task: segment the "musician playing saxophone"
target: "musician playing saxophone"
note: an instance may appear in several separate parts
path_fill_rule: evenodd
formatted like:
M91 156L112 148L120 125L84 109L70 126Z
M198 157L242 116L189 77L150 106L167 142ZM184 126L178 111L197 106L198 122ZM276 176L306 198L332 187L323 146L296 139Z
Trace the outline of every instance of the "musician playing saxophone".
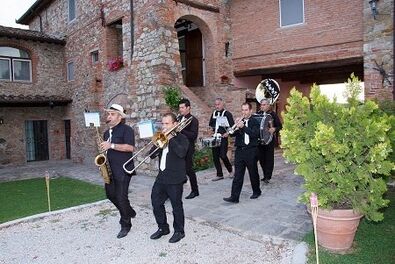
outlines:
M274 149L277 144L277 137L278 133L282 128L282 124L278 116L271 108L270 102L267 98L260 101L260 110L255 114L259 115L263 115L265 113L271 115L273 120L272 124L268 130L269 132L273 134L273 138L270 143L266 145L262 144L259 144L258 149L258 159L263 172L263 177L262 181L266 184L268 184L272 176L273 171L274 167Z
M255 118L251 118L252 111L252 107L250 103L242 103L242 110L243 118L235 121L236 128L231 130L231 136L235 136L235 172L232 184L231 196L229 197L223 198L224 201L232 203L238 203L243 184L245 171L248 170L253 193L250 197L250 199L257 199L261 194L257 164L257 158L256 154L257 150L259 133L259 123Z
M135 217L136 213L130 204L128 197L128 192L131 176L126 173L123 168L123 164L133 156L135 141L133 129L130 126L126 125L124 119L126 115L122 106L118 104L112 104L110 108L106 109L107 114L107 118L106 118L109 129L104 134L104 142L101 143L101 147L103 151L107 151L107 157L112 173L112 178L110 184L105 184L106 197L116 206L120 214L120 221L121 229L117 236L117 238L125 237L131 229L131 218ZM133 162L130 162L128 166L132 168L134 167Z

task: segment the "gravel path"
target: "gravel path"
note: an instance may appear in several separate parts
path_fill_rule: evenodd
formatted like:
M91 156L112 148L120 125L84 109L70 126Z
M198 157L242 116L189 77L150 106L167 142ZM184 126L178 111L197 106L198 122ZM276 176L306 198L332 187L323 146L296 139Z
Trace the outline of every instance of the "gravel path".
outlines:
M201 263L291 263L293 251L297 242L263 235L253 235L246 232L240 232L228 227L190 219L186 219L186 238L175 244L168 243L169 235L154 241L148 238L157 229L152 212L149 208L136 206L137 216L133 221L132 231L124 239L117 239L115 235L119 232L118 212L107 200L92 204L27 218L6 223L0 225L0 263L8 264L13 263ZM172 216L168 213L169 223L172 224ZM168 203L166 207L169 213L171 207Z

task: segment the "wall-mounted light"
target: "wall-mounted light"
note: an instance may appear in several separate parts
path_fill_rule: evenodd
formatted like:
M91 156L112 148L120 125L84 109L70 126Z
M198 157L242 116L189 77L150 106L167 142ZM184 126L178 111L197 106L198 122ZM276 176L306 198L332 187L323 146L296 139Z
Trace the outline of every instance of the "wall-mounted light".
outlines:
M377 4L378 0L370 0L369 3L374 20L375 19L376 19L377 14L378 16Z
M3 125L4 123L4 119L2 118L0 118L0 125Z

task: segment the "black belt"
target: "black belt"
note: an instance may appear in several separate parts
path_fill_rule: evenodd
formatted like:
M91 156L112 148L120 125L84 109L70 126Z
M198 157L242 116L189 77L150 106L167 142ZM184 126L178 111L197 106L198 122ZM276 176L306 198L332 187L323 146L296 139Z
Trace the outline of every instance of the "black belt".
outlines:
M236 149L243 150L252 148L256 148L258 146L254 145L250 145L246 146L236 146Z

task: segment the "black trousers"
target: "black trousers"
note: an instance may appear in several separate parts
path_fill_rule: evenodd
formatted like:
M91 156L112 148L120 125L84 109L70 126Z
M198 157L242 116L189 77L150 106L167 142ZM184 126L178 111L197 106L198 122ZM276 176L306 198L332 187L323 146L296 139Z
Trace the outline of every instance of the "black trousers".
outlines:
M274 167L274 140L267 145L259 145L258 148L258 159L263 172L263 179L269 180L271 179Z
M156 222L159 228L164 229L169 229L169 226L167 222L165 207L164 205L166 200L169 198L173 209L173 215L174 219L173 226L175 232L184 232L184 214L182 198L183 188L183 183L179 184L166 184L155 182L153 186L151 196L151 200L153 208L153 212L155 217Z
M232 183L232 187L231 196L233 199L238 200L241 192L244 180L245 171L247 167L249 173L252 189L254 194L261 194L260 184L257 166L257 147L249 147L243 148L237 147L235 153L235 171L234 178Z
M198 193L198 187L196 175L195 171L193 169L193 157L195 150L195 149L194 145L190 146L188 149L186 157L186 175L188 176L190 183L191 187L191 191L194 192ZM195 143L191 143L189 144L193 144Z
M221 138L221 143L219 147L214 147L212 148L213 160L217 173L218 178L219 177L223 177L223 173L222 168L220 161L220 159L222 160L228 172L232 172L232 166L227 156L228 144L228 139L226 138Z
M105 189L107 198L115 205L118 210L120 214L120 220L119 222L123 228L129 228L132 226L131 221L131 216L135 213L129 202L128 195L129 184L132 177L125 174L120 175L116 175L112 174L111 184L105 184Z

